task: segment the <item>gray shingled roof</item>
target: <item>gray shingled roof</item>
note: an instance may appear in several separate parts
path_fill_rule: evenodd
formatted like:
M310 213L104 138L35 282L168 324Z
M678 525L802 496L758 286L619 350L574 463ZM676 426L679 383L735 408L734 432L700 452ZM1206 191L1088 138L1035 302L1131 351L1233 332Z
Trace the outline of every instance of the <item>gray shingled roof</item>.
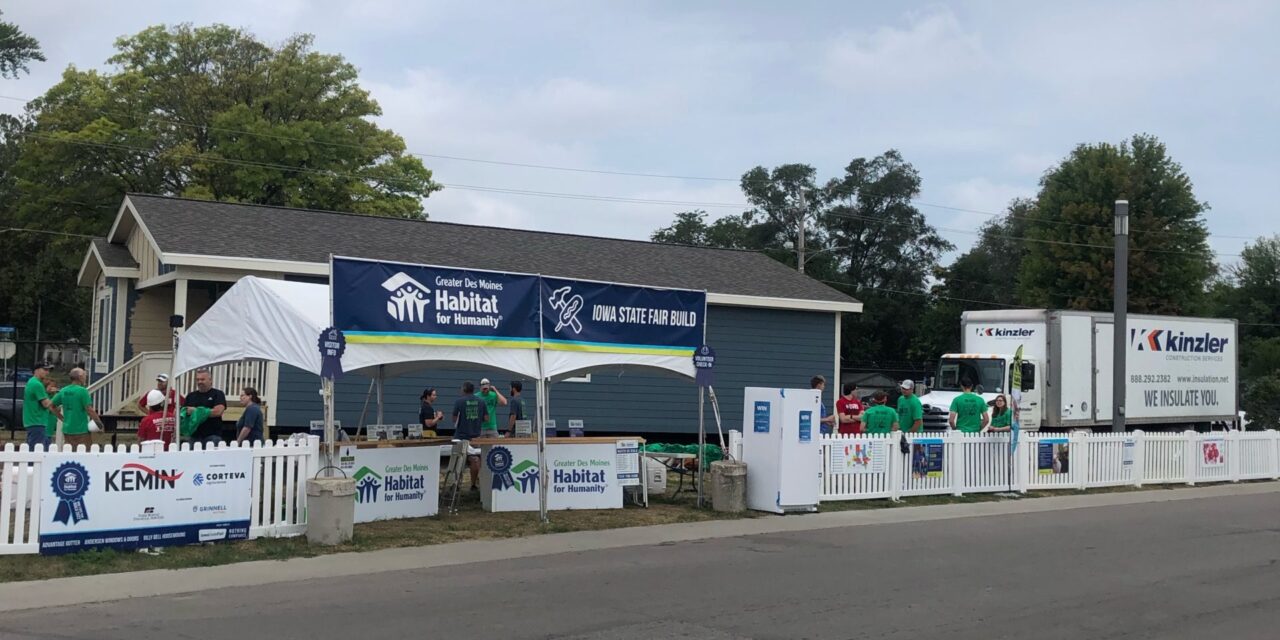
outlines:
M464 268L531 273L661 287L703 289L715 293L853 303L854 299L757 252L668 245L646 242L425 221L375 217L323 211L202 201L130 193L128 197L163 252L325 263L330 254L402 262L448 265Z
M137 269L139 265L125 246L113 244L104 238L94 238L92 242L102 260L104 267L109 268L116 268Z

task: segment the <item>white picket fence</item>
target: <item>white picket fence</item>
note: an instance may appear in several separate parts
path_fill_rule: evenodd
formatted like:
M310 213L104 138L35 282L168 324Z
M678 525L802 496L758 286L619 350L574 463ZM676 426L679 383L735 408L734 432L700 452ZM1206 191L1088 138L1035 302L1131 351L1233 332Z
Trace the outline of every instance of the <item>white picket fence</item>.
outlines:
M307 524L306 480L316 474L320 467L319 437L309 436L304 439L280 440L241 445L234 443L213 446L182 444L177 450L197 457L205 451L244 448L252 449L250 538L295 536L305 533ZM43 473L44 451L30 451L25 443L16 447L9 442L0 451L0 518L0 555L38 552L42 481L46 478ZM64 453L98 454L143 453L143 446L152 451L158 450L158 443L144 445L98 446L73 448L68 445L63 448Z
M1105 433L1022 434L1011 456L1009 434L968 434L957 432L853 436L839 435L821 436L822 463L820 500L827 501L898 498L916 496L1068 489L1077 490L1126 485L1191 484L1280 478L1280 431L1247 432ZM910 445L931 443L942 446L941 469L913 468L913 455L901 453L899 438L904 436ZM847 461L852 457L861 460L855 465Z

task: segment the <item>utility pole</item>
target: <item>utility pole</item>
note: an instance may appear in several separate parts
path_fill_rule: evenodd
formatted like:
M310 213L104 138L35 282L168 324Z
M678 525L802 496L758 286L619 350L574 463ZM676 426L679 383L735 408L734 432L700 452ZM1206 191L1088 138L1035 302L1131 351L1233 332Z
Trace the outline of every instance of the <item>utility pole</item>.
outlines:
M804 194L803 184L798 190L798 195L800 206L799 215L797 216L798 234L796 243L797 257L797 267L799 272L803 274L805 271L805 246L807 207L806 200Z
M1112 428L1113 432L1125 432L1126 358L1127 354L1126 347L1128 335L1127 322L1127 277L1129 221L1127 200L1116 200L1114 207L1115 230L1114 241L1114 252L1113 351Z
M41 352L41 334L42 312L43 298L38 299L37 316L35 328L35 353L32 362L43 362L43 355Z

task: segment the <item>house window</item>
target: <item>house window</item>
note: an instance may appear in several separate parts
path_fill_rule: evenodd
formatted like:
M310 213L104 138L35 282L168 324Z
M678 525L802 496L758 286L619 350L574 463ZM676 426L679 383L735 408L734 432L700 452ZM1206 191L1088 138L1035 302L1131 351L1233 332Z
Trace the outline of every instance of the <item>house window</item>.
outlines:
M560 381L562 382L591 383L591 374L586 374L586 375L567 378Z
M98 289L95 313L97 317L94 350L95 370L100 373L105 372L105 367L109 365L110 342L111 338L110 324L110 289L104 286Z

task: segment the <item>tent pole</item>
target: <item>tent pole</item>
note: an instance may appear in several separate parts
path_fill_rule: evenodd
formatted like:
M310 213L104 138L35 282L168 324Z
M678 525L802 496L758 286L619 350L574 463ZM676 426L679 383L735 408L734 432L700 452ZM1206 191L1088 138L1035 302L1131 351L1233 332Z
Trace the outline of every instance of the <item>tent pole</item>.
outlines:
M704 506L704 497L703 493L704 483L705 451L705 433L704 406L705 388L699 385L698 405L699 423L698 451L697 504L700 509Z
M384 425L384 369L385 365L380 364L378 367L377 384L377 413L378 425Z

